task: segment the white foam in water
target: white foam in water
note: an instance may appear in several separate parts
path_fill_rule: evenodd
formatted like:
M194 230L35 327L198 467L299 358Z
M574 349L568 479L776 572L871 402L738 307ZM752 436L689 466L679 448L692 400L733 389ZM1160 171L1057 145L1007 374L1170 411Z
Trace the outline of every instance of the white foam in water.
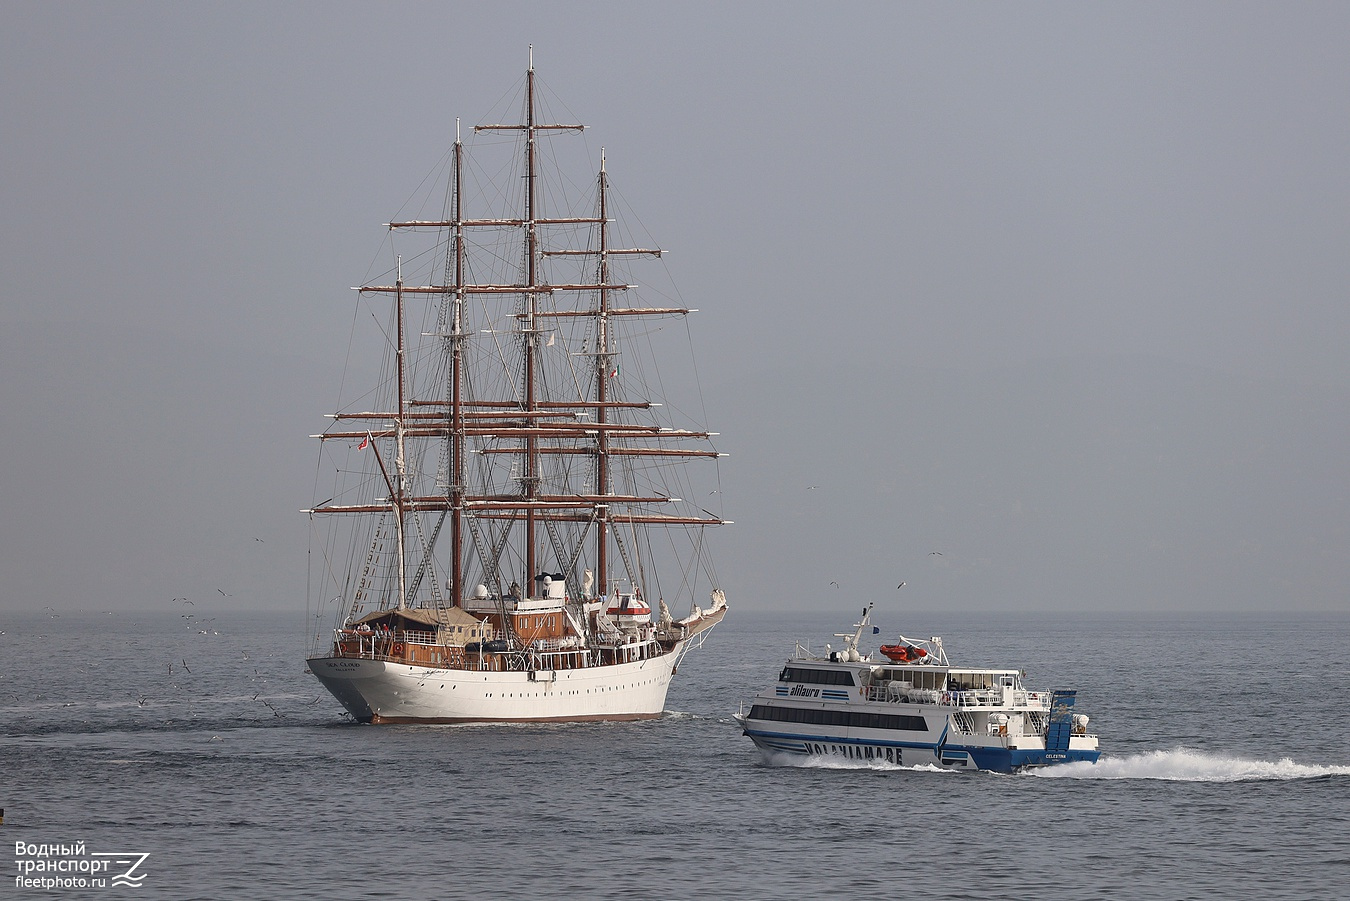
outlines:
M1350 775L1350 766L1303 765L1286 758L1275 761L1252 760L1185 749L1156 751L1121 757L1104 757L1095 763L1077 762L1027 770L1026 774L1034 777L1091 780L1145 779L1167 781L1206 782L1279 781ZM771 766L806 768L926 772L961 775L955 771L932 764L913 766L901 766L878 759L851 759L830 755L804 755L760 750L764 762Z
M1101 779L1145 779L1196 782L1230 782L1260 780L1291 780L1346 775L1350 775L1350 766L1303 765L1286 758L1275 761L1253 760L1183 749L1156 751L1122 757L1104 757L1094 763L1074 762L1029 771L1031 775L1044 778Z
M866 759L853 759L832 755L805 755L786 752L768 751L761 749L760 753L765 763L771 766L806 768L841 769L950 773L951 771L935 764L928 764L913 766L902 766L878 758Z

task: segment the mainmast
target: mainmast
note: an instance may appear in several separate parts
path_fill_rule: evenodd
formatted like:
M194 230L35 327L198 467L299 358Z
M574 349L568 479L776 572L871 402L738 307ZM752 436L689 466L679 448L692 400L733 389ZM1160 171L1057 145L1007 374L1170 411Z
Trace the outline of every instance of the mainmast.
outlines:
M465 490L463 407L463 345L465 338L463 326L465 237L462 210L463 184L463 146L457 119L453 158L453 188L452 207L453 272L450 281L454 288L450 335L451 349L450 394L450 458L451 474L449 490L451 505L451 574L449 585L452 606L460 606L465 595L463 564L463 517Z
M521 412L529 419L542 413L537 396L538 295L552 289L540 284L539 261L540 254L538 229L541 224L573 220L547 220L539 218L537 198L537 139L540 132L555 131L582 131L583 125L539 124L536 119L535 74L533 67L531 45L529 66L526 75L525 123L520 125L494 125L476 126L475 131L498 130L514 130L523 132L525 139L525 175L526 185L524 219L520 223L525 229L525 282L523 286L524 306L519 329L523 344L524 395L520 403ZM540 453L539 435L527 429L523 437L524 448L520 491L525 523L524 549L526 585L531 585L537 572L537 525L541 500Z
M609 436L605 426L608 422L607 395L608 390L610 350L608 324L609 287L607 197L607 180L604 151L602 147L600 172L598 181L599 231L598 252L598 308L596 328L597 351L595 365L597 412L597 421L601 426L596 439L597 473L595 492L598 496L612 494L609 470ZM596 557L598 575L597 596L604 597L608 592L608 547L609 505L605 503L596 509L597 538Z
M396 317L397 415L395 421L396 458L395 462L396 478L394 502L397 509L396 526L398 562L398 608L403 609L407 603L407 585L406 566L407 558L405 497L407 493L407 475L405 437L405 419L407 412L405 378L405 347L403 283L401 257L397 260L396 293Z
M534 290L538 285L537 260L538 240L536 215L536 155L534 76L531 47L530 62L526 78L526 227L527 285L531 290L526 295L527 316L522 324L524 347L525 393L523 409L528 414L536 413L535 382L535 357L537 346L536 314L537 310L537 295ZM538 439L530 434L525 440L526 447L521 486L522 496L528 502L538 498L539 479ZM526 586L532 585L537 569L535 556L536 546L536 511L532 504L525 511Z

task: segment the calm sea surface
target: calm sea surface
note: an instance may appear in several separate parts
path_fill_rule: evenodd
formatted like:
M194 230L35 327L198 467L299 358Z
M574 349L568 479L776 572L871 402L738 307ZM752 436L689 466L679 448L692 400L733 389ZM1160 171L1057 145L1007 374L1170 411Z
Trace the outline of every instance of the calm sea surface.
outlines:
M853 615L779 618L736 611L680 669L661 720L623 724L427 727L353 725L304 668L306 629L299 616L215 613L187 608L185 614L75 613L0 614L0 839L0 881L5 897L280 898L778 899L783 897L973 899L1329 899L1350 897L1350 717L1337 706L1349 690L1350 617L1113 619L997 616L967 623L953 616L878 617L884 637L943 635L953 663L1023 667L1033 688L1075 688L1105 751L1102 762L1010 776L764 759L741 734L731 715L773 678L799 638L822 647ZM145 853L131 886L45 890L14 882L32 862L108 860L115 875ZM82 855L34 856L32 846L73 847Z

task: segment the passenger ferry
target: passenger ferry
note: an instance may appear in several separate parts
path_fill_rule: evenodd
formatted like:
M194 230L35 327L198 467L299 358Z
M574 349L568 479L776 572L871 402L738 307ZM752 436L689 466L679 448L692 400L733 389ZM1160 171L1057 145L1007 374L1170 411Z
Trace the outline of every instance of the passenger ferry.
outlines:
M876 761L909 767L931 765L957 771L987 770L1004 773L1072 761L1096 761L1099 756L1097 735L1088 733L1088 717L1074 711L1076 690L1028 691L1020 670L956 667L949 662L940 637L914 641L901 635L895 643L879 646L880 658L861 653L857 647L870 624L872 605L868 605L852 633L835 633L845 644L821 657L799 643L774 686L758 694L749 711L736 715L745 733L762 751Z

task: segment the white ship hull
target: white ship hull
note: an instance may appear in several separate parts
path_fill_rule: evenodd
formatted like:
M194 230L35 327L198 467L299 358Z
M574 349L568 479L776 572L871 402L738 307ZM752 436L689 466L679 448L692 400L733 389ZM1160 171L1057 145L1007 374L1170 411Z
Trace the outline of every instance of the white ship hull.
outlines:
M678 647L655 658L606 666L529 672L431 668L377 660L326 656L308 660L311 671L359 723L553 722L651 719L662 714L670 681L683 648Z

